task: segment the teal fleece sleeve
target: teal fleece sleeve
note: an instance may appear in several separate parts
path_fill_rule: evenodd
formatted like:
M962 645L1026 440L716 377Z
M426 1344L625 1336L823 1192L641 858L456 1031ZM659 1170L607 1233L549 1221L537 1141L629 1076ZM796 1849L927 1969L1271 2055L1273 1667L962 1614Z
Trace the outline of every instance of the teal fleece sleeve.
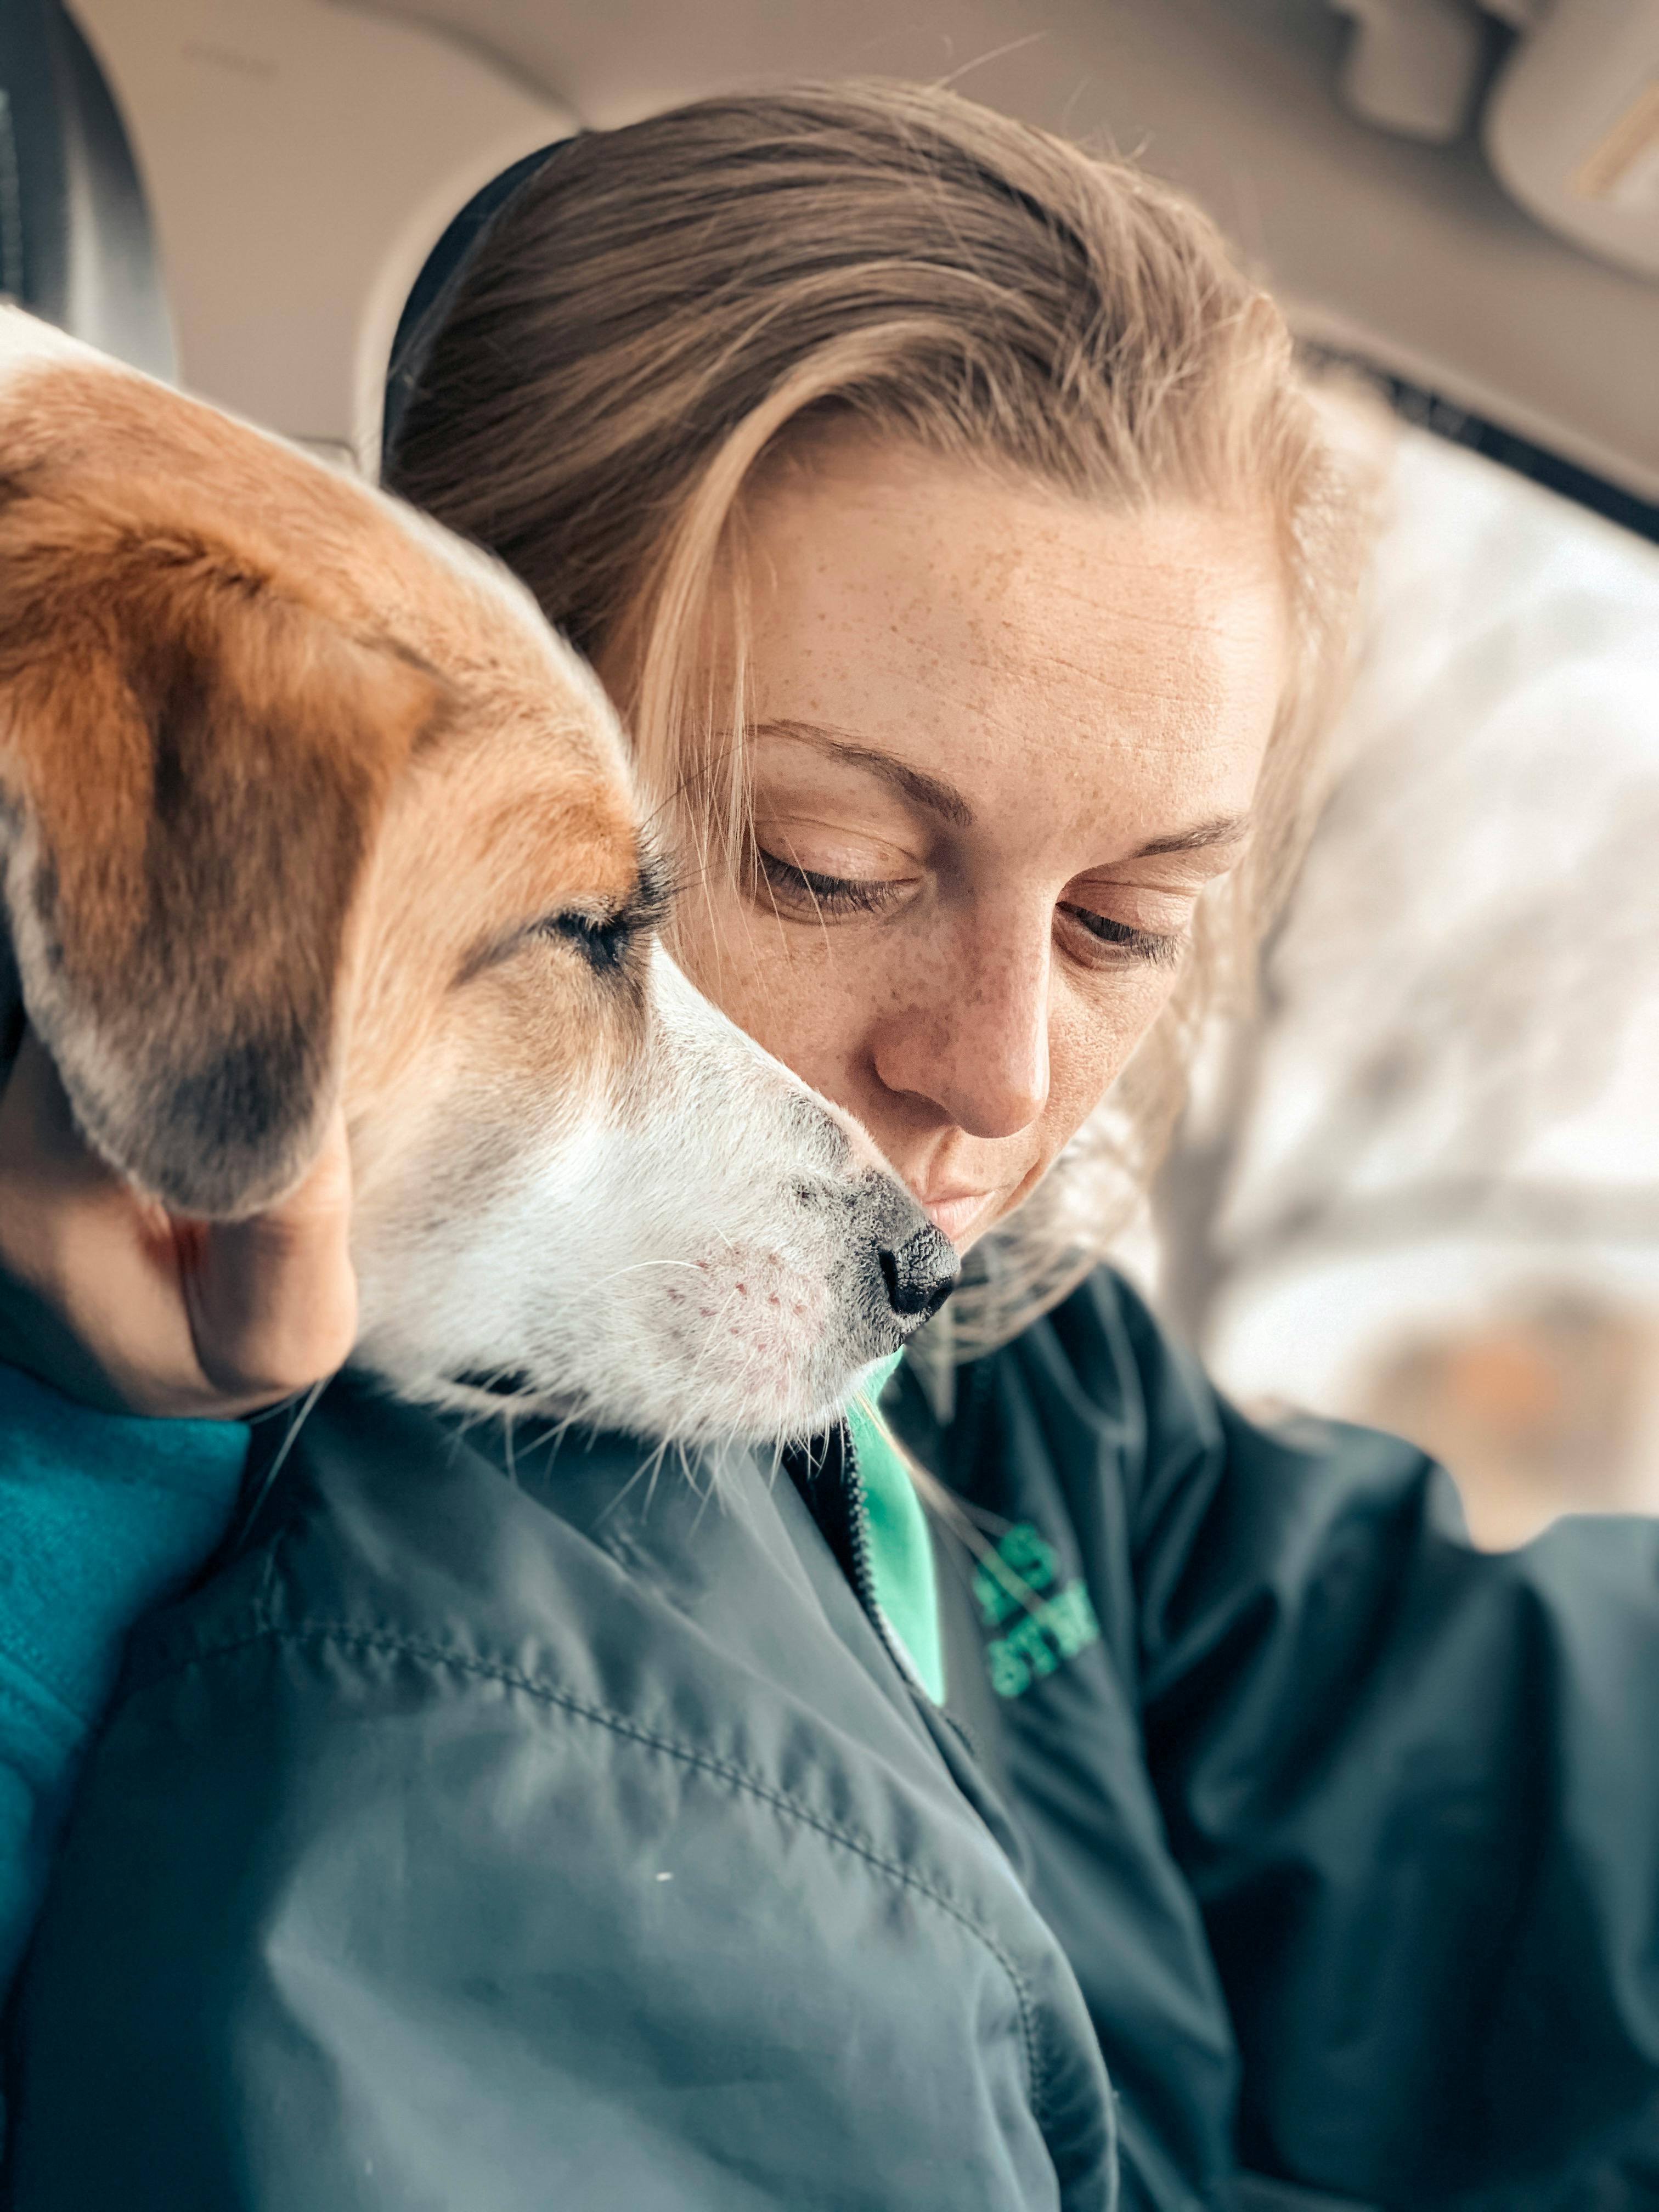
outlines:
M139 1614L172 1595L209 1556L229 1522L246 1457L248 1431L239 1423L154 1420L93 1413L15 1370L0 1364L0 2001L3 2001L28 1939L81 1753L113 1684L126 1632Z

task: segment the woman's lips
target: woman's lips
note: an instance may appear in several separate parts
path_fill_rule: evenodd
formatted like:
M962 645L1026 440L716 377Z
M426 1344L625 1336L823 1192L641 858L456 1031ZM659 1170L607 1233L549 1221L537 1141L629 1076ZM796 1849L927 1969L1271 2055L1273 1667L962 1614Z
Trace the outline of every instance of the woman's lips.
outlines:
M918 1200L935 1226L954 1243L959 1243L995 1198L995 1191L957 1191L931 1198L918 1196Z

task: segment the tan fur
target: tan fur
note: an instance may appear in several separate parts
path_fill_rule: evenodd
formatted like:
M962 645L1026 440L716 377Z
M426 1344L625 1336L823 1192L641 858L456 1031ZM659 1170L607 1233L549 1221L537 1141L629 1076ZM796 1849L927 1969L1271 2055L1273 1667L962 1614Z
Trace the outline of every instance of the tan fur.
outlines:
M629 1000L598 991L577 953L556 941L491 973L490 952L571 902L625 899L637 877L636 821L621 754L599 702L503 575L360 486L214 411L111 366L48 360L16 370L0 391L6 470L0 489L0 805L11 833L10 928L25 994L88 1133L120 1170L179 1209L228 1215L266 1201L301 1172L343 1079L357 1121L385 1120L373 1158L390 1169L423 1057L474 1054L504 1097L517 1087L546 1095L623 1057Z

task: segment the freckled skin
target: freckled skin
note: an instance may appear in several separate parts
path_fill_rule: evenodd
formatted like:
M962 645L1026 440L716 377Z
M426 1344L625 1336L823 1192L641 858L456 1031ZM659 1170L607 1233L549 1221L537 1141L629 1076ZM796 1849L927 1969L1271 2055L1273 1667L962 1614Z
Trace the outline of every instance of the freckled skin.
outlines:
M1103 1097L1174 988L1179 954L1146 957L1146 939L1181 938L1200 890L1241 857L1240 835L1193 850L1135 859L1143 846L1249 811L1284 677L1284 602L1266 518L1168 504L1127 515L885 444L817 447L777 471L751 507L754 843L763 856L744 881L712 885L684 903L676 947L695 979L732 1018L817 1088L858 1116L948 1234L964 1247L1018 1204ZM951 818L846 747L866 748L951 787L973 819ZM854 906L822 890L827 879L865 885ZM1138 933L1135 950L1093 932Z

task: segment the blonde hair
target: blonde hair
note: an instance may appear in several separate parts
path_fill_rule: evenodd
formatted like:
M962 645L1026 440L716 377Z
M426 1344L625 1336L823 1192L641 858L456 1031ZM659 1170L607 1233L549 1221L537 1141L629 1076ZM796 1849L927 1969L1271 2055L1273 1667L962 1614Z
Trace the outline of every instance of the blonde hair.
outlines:
M621 130L574 139L514 197L475 252L420 365L386 470L389 485L502 557L579 649L629 672L624 709L648 788L690 809L705 854L732 865L742 799L743 702L712 696L705 641L739 586L742 503L764 458L842 424L1127 509L1170 497L1267 513L1278 532L1294 641L1293 671L1269 747L1247 858L1204 902L1175 995L1103 1107L990 1248L955 1305L964 1351L1000 1342L1076 1285L1117 1232L1168 1139L1201 1016L1222 994L1248 984L1254 947L1304 842L1313 747L1331 702L1365 537L1365 500L1296 368L1283 319L1193 205L1141 173L936 89L861 82L708 100Z

